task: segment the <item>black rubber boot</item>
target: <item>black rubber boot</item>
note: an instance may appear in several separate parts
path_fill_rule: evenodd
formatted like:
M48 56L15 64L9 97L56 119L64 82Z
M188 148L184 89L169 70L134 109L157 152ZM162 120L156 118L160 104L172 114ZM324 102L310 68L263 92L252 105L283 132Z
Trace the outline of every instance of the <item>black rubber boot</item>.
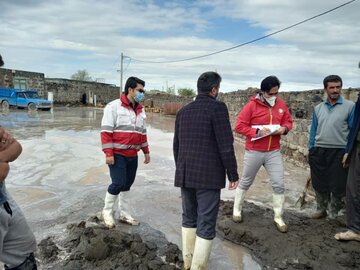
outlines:
M343 207L343 202L341 197L334 196L332 193L330 197L329 214L329 218L333 219L337 217L339 212Z
M318 219L325 218L327 215L327 208L329 201L330 194L328 193L322 193L315 191L316 193L316 197L317 207L316 212L311 215L310 217L313 219Z

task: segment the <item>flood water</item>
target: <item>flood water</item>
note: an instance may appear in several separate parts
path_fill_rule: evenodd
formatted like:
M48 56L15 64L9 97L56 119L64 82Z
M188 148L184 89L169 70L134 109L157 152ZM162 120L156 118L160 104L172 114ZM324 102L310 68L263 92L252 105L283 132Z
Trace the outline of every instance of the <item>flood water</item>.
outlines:
M101 148L99 131L103 110L96 108L74 107L55 107L51 112L42 111L29 113L25 110L13 110L0 114L0 125L6 127L19 140L23 147L23 153L11 166L11 171L6 181L7 188L22 208L38 240L42 239L49 235L60 235L64 232L67 223L79 221L93 215L99 214L103 205L103 198L110 180L108 171ZM167 239L181 247L181 205L180 190L173 185L174 171L174 164L172 152L172 142L175 117L157 114L148 114L148 139L150 146L151 164L143 164L143 155L139 151L139 166L137 176L131 192L134 216L151 227L164 233ZM209 265L211 269L244 269L255 270L261 268L244 248L216 238L214 242ZM294 204L303 188L309 171L286 162L286 208L295 209ZM261 169L253 185L247 195L246 199L267 206L271 206L271 186L265 171ZM243 146L239 140L235 144L240 176L242 166ZM224 189L222 195L223 200L233 199L234 192Z

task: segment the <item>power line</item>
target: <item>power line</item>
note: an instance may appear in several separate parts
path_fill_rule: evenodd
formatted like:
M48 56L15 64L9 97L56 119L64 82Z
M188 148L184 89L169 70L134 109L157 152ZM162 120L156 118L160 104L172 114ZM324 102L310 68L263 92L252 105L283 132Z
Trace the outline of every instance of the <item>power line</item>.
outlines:
M156 64L165 63L174 63L188 61L203 58L214 55L218 54L238 48L258 41L269 37L285 31L292 28L305 23L319 17L332 12L345 6L353 2L358 1L356 0L352 0L345 3L335 7L331 9L299 22L291 25L282 29L263 36L246 42L240 44L229 48L202 55L178 60L168 61L153 61L141 60L130 57L128 58L130 58L134 61L145 63L152 63Z

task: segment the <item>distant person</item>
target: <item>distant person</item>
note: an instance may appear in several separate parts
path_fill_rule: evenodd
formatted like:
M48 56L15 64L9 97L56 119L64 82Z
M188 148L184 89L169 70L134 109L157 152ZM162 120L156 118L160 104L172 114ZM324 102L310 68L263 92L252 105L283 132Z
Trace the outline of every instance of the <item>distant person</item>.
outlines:
M242 207L246 193L252 184L261 166L264 166L269 175L273 191L273 199L274 221L277 228L280 232L287 232L288 228L283 219L283 211L285 199L284 192L284 169L282 155L280 151L280 142L281 136L285 135L293 128L293 121L287 105L282 99L277 96L279 92L280 82L278 78L274 76L268 76L261 83L261 91L255 96L251 97L249 102L244 106L239 115L235 127L235 132L246 136L245 150L243 168L243 173L234 199L233 218L235 222L242 222Z
M350 164L348 173L346 193L346 207L347 227L347 231L338 233L334 236L338 240L352 241L350 240L360 241L360 169L360 131L360 94L356 103L355 108L354 122L350 130L349 136L345 152L343 159L343 166L347 167L350 160Z
M316 210L310 217L316 219L327 217L327 214L331 218L335 218L343 206L341 201L345 195L345 191L348 169L342 166L342 159L344 155L350 128L352 127L354 115L354 102L345 99L341 96L342 80L338 75L330 75L323 79L324 90L327 96L325 100L314 107L308 146L309 152L309 162L311 173L312 184L316 194L316 200L317 206Z
M175 186L181 188L182 204L182 249L184 264L184 269L207 269L208 260L211 252L212 241L216 234L216 223L220 201L220 190L225 187L227 174L229 182L229 189L236 189L238 182L237 164L233 146L233 137L227 107L223 102L215 100L219 93L221 78L217 72L204 72L198 79L197 84L198 94L195 100L181 109L176 115L173 150L176 167L175 178Z
M107 227L111 228L115 226L115 222L113 209L116 200L119 196L117 214L117 218L122 221L132 225L137 225L140 223L130 215L129 211L131 207L128 193L135 179L138 165L138 157L137 153L140 149L143 151L145 159L144 163L148 164L150 160L149 146L148 146L145 121L146 117L145 112L140 102L144 101L144 90L145 82L139 78L133 77L129 77L125 85L125 91L119 98L106 105L101 125L101 138L102 148L110 171L111 183L108 187L105 199L105 205L102 212L102 216Z
M36 249L36 242L34 234L32 233L21 210L17 204L6 190L5 181L9 171L9 162L15 161L22 151L22 147L16 140L12 138L6 130L0 126L0 262L5 263L5 269L30 270L36 270L37 268L36 262L33 254ZM1 67L4 63L0 54L0 65Z

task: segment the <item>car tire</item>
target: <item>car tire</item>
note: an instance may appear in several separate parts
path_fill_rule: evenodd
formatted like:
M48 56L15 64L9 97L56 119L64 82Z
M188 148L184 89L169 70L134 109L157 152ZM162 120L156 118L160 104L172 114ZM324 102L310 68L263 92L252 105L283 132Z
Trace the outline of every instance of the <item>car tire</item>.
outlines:
M2 101L1 106L2 104L2 109L9 109L9 102L7 100L3 100L5 101Z
M36 111L37 109L36 105L33 103L29 103L28 106L27 105L29 111Z

